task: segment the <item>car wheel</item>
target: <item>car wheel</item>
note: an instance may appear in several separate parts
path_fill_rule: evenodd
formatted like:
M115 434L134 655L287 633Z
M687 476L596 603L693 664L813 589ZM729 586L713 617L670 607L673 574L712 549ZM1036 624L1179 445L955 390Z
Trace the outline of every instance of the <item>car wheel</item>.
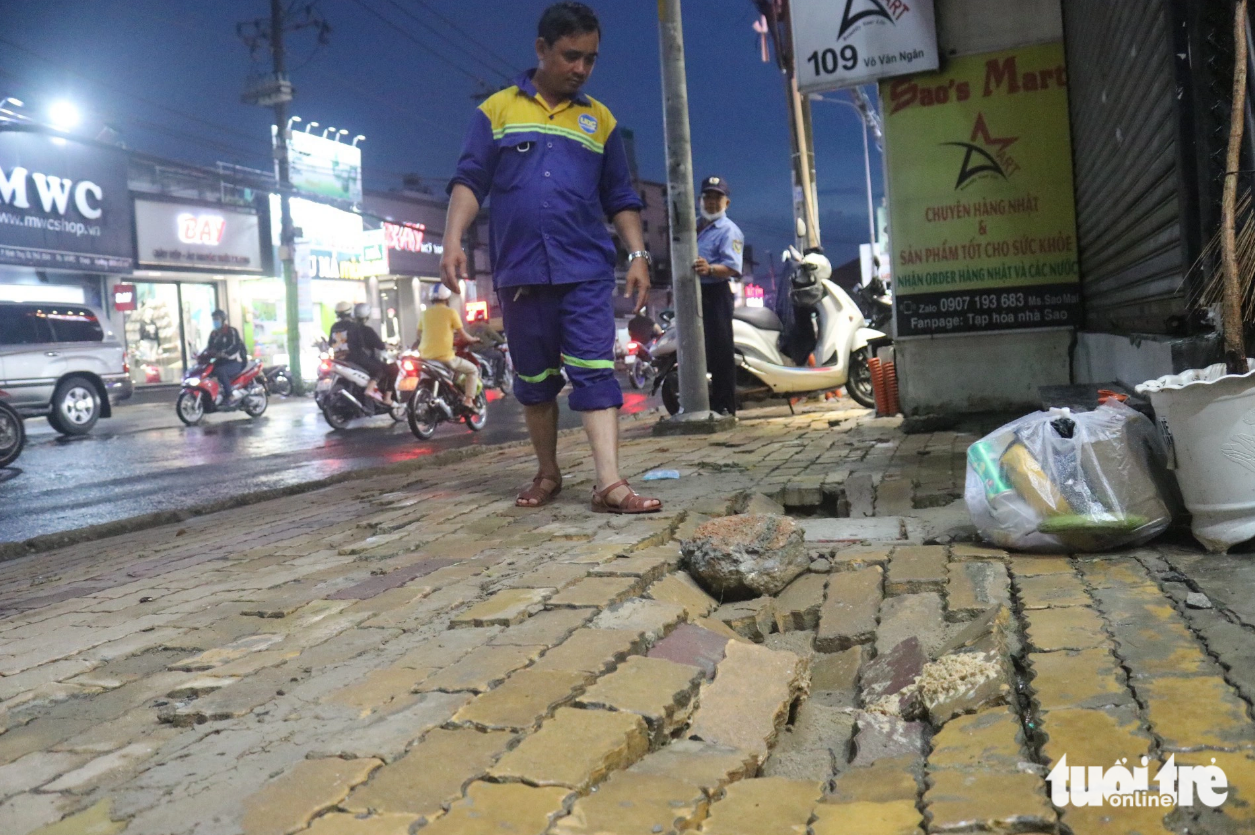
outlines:
M23 448L25 441L24 421L16 412L6 404L0 403L0 467L6 467L18 458Z
M857 351L851 356L848 381L847 379L846 390L850 397L865 408L875 408L874 392L869 364L869 350L864 348Z
M101 411L101 401L95 386L84 377L70 377L60 383L55 391L52 403L53 413L56 417L56 421L49 421L57 431L67 435L82 435L88 433L99 419Z

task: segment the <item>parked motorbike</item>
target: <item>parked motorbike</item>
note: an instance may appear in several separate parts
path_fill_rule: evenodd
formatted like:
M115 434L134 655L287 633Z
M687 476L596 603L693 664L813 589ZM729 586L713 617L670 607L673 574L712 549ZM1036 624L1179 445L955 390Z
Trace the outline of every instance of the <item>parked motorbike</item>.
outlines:
M629 382L633 388L638 390L646 388L654 375L654 369L651 351L651 343L645 343L635 340L629 340L624 359Z
M26 438L23 420L13 407L5 401L6 393L0 389L0 468L9 466L17 459L23 450Z
M294 389L289 370L287 365L279 365L268 368L263 371L263 377L268 393L286 398L291 395Z
M258 361L250 361L243 371L232 380L233 397L225 401L221 398L220 383L213 373L220 359L201 355L182 380L182 390L176 402L176 413L181 421L188 426L197 425L206 413L242 410L252 418L258 418L267 410L269 396L261 376L262 364Z
M831 263L819 252L803 256L791 247L786 257L792 260L797 278L793 283L794 301L814 311L818 338L812 356L824 359L819 367L800 366L790 361L781 350L785 327L776 313L768 308L736 307L733 320L738 402L822 393L844 386L852 399L868 409L874 405L869 364L874 348L892 342L885 333L865 326L865 317L853 299L831 280ZM661 391L665 408L673 415L679 413L678 334L671 326L653 344L654 393Z
M463 421L471 431L478 432L485 426L487 417L487 400L484 387L484 367L474 353L464 348L458 350L458 356L480 365L480 380L473 407L469 409L462 403L463 391L456 381L452 369L442 363L415 356L407 356L401 360L397 394L402 395L408 393L408 416L409 426L414 435L421 440L429 440L441 423Z
M472 352L481 369L481 377L485 388L498 388L505 396L513 393L514 370L507 345L503 343L495 346Z
M365 393L371 377L363 368L344 359L325 358L320 363L319 374L315 389L315 401L330 426L337 431L344 430L353 419L388 414L396 423L406 419L406 402L400 395L396 396L390 407Z
M893 317L893 307L891 291L886 288L882 280L878 277L874 277L868 284L860 285L856 290L854 298L866 319L868 327L886 332L891 325Z

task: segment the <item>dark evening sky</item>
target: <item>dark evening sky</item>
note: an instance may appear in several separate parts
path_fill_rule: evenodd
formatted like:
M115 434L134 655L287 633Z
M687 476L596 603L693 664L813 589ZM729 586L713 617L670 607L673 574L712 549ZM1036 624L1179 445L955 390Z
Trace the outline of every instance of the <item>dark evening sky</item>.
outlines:
M257 168L268 167L270 110L240 103L239 94L250 68L269 62L269 53L259 54L256 66L235 33L236 22L268 15L268 0L0 0L0 73L0 97L15 96L36 112L58 98L71 99L92 119L116 126L128 147L205 165L221 160ZM319 0L318 7L333 28L328 46L316 50L311 32L290 35L290 69L298 93L292 111L306 119L364 134L363 165L367 188L397 188L402 173L421 173L439 190L452 170L476 92L484 84L496 90L514 70L532 67L535 24L545 0ZM683 0L695 173L724 175L732 185L734 202L730 212L760 254L791 242L788 127L783 82L774 64L762 64L750 0ZM664 180L665 168L655 3L644 0L593 1L604 26L600 61L586 90L610 106L621 124L634 130L642 176ZM814 106L822 231L834 264L857 256L856 244L868 238L860 124L852 108L818 101ZM873 146L873 173L877 203L881 196L881 164ZM480 43L471 42L440 17ZM366 8L394 22L395 29Z

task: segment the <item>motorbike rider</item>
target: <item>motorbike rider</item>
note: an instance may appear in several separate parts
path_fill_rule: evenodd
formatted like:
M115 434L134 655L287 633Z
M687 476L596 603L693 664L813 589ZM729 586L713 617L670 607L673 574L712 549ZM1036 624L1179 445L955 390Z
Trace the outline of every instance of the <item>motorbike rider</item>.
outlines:
M363 303L353 306L353 322L347 330L348 361L359 366L369 374L371 378L364 393L369 397L379 400L386 406L391 406L392 402L391 388L386 382L387 365L377 354L387 349L379 335L367 322L370 314L370 305ZM379 388L381 382L385 383L382 395Z
M419 352L422 358L442 363L452 369L455 375L461 375L463 383L463 405L469 409L474 409L474 398L478 388L478 367L472 362L457 355L455 349L455 338L470 344L479 343L480 339L466 334L462 321L456 310L449 307L449 300L453 294L447 286L440 284L431 292L430 303L423 313L419 334Z
M649 344L652 339L663 332L662 328L651 318L646 313L646 308L642 307L628 322L627 328L630 339L643 345Z
M700 277L707 363L707 370L711 374L710 407L713 411L731 415L736 413L736 373L733 328L734 297L729 281L741 277L743 265L744 237L739 227L725 216L730 202L730 191L725 178L714 176L705 178L701 186L701 220L698 226L698 257L693 266Z
M342 356L348 353L348 333L355 326L352 318L353 304L347 301L341 301L334 307L337 320L330 328L328 340L332 356Z
M212 312L211 317L213 328L206 347L200 356L205 359L212 358L217 359L213 372L220 384L220 394L221 402L231 402L233 398L232 381L246 368L247 354L245 345L237 329L229 325L227 315L221 308Z

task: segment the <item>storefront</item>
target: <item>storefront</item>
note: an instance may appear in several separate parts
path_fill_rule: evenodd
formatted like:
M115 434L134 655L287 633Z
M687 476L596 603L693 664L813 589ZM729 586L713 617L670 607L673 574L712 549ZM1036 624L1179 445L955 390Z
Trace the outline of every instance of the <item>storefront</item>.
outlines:
M293 252L297 279L302 373L311 378L317 367L318 354L317 341L326 335L335 318L334 308L338 302L371 302L366 282L351 275L343 266L361 260L363 221L360 215L325 204L294 197L290 202L294 227L299 231ZM282 278L273 275L234 282L237 289L234 299L241 318L241 333L253 356L268 364L289 364L287 341L286 290ZM276 252L279 248L279 222L271 223L271 242ZM271 217L278 219L280 210L278 196L270 195ZM276 259L273 271L280 272L283 265Z
M134 265L132 209L127 189L127 155L120 149L5 125L0 131L0 300L65 302L105 308L105 275L131 272Z
M119 294L114 284L115 308L134 307L121 315L135 384L176 384L208 342L213 309L231 309L229 284L239 276L264 274L259 215L249 206L177 202L154 196L136 196L134 203L139 268ZM232 318L238 326L245 320Z

